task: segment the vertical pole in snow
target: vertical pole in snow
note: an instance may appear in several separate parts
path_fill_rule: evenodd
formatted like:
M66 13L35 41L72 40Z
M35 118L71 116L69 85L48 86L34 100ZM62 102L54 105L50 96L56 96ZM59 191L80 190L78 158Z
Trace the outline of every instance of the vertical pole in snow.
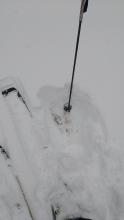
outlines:
M72 75L70 90L69 95L69 100L67 104L65 104L64 109L66 112L70 112L72 108L71 104L69 103L71 103L71 99L73 86L74 79L75 69L76 65L77 55L79 44L80 35L82 22L83 18L83 14L87 11L88 4L88 0L81 0L81 6L80 11L79 22L78 31L76 45L74 60Z

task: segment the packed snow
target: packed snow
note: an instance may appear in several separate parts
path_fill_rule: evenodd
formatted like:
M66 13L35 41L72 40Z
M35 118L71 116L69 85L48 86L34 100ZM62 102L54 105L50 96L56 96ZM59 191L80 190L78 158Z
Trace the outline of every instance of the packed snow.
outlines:
M38 96L40 101L40 106L27 108L22 100L18 97L16 92L10 93L7 97L0 96L1 109L0 110L0 145L5 149L4 153L1 149L0 160L0 220L54 220L64 220L84 217L94 220L124 220L124 164L123 160L124 154L124 143L109 139L109 135L103 117L95 104L89 95L75 87L73 92L72 103L72 111L69 113L63 110L64 103L67 103L68 91L68 85L63 88L48 87L39 88ZM28 100L26 93L25 94L26 100Z

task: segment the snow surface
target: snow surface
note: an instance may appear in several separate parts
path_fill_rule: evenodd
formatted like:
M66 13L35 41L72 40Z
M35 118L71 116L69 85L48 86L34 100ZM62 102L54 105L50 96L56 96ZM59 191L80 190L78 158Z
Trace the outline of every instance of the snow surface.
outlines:
M1 140L1 145L5 147L8 151L11 159L4 159L1 154L0 159L0 220L27 220L31 219L38 220L53 220L51 219L63 220L67 218L82 217L86 217L95 220L124 220L124 164L123 160L124 154L124 144L109 139L107 129L103 118L96 106L88 95L80 91L76 87L73 93L72 106L71 114L64 112L63 107L67 102L68 86L64 88L44 87L39 90L38 95L41 105L32 110L32 118L23 102L18 98L15 92L7 96L6 98L0 97L1 109L0 108ZM24 194L21 191L19 184L21 184ZM28 206L25 202L28 201Z

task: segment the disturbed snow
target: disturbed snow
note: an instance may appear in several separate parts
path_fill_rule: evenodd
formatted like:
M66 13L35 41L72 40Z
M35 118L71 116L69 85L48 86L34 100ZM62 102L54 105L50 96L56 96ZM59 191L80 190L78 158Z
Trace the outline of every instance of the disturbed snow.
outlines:
M22 151L27 163L23 163L24 159L19 156L17 151L17 160L23 161L17 164L18 167L20 163L22 168L17 167L15 171L10 163L10 159L5 160L0 155L0 220L30 220L31 218L26 208L24 199L22 198L21 191L18 186L16 181L14 172L18 172L16 174L20 179L30 206L32 214L35 220L56 220L63 220L67 218L86 217L95 220L124 220L124 164L123 160L124 154L124 144L110 140L109 139L105 123L101 114L88 95L76 89L74 90L72 102L73 107L71 113L64 112L63 105L67 102L68 86L63 89L51 87L44 87L39 90L38 95L41 104L40 107L33 109L33 118L31 118L27 110L17 97L15 93L9 95L6 100L12 120L16 129L16 133L21 147L20 152ZM7 146L7 136L5 130L1 125L1 145L6 147L9 153L9 141ZM28 167L30 167L31 173L29 176ZM24 172L26 178L21 178Z

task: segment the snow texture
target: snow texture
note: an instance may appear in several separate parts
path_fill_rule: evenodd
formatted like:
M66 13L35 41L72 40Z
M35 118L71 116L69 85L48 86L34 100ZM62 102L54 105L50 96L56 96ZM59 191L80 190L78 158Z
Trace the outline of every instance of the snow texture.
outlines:
M124 220L124 164L123 160L124 154L124 143L109 139L107 129L103 117L96 106L88 95L76 88L73 90L72 109L71 113L67 113L63 109L64 104L67 103L68 91L68 85L64 88L46 87L39 89L38 96L40 100L40 106L36 108L31 107L31 115L22 100L18 98L16 92L11 93L6 97L0 96L1 109L0 110L0 145L4 146L10 157L8 160L2 153L0 156L0 220L31 220L64 220L70 218L83 217L95 220ZM24 91L23 95L27 97Z

